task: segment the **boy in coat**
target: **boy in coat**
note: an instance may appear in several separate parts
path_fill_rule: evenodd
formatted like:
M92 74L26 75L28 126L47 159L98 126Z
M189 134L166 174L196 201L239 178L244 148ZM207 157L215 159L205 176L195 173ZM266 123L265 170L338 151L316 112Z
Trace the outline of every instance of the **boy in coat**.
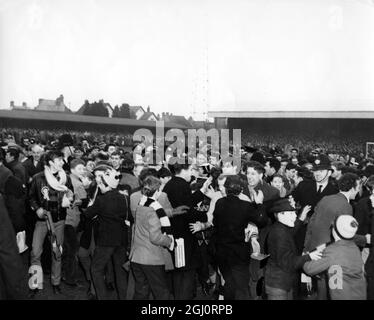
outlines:
M289 199L282 199L275 202L271 210L274 214L276 218L276 222L271 226L266 243L266 250L270 255L265 271L265 286L268 300L293 300L293 288L297 279L298 271L306 261L315 260L321 258L321 252L316 251L303 255L298 255L294 235L305 219L310 207L305 207L299 217L297 218L295 206L294 208Z
M310 275L316 275L327 271L329 293L332 300L366 300L367 292L365 279L363 269L363 262L360 251L353 240L358 228L358 224L355 218L350 215L340 215L335 219L332 230L332 234L335 242L331 245L327 246L323 253L323 257L318 261L310 261L305 263L303 268L306 273Z

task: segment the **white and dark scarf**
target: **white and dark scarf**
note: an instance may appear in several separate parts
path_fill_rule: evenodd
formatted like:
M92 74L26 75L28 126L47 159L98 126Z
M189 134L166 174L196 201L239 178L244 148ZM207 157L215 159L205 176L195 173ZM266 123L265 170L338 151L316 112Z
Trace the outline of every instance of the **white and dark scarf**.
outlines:
M164 210L161 205L158 201L150 197L143 195L141 199L140 200L139 205L153 208L156 212L161 224L161 230L162 232L167 234L171 234L171 226L170 221Z
M62 201L62 207L66 208L71 206L71 201L67 195L67 194L70 190L66 187L67 177L65 171L63 170L58 171L59 180L55 177L48 166L44 166L44 172L48 185L53 189L59 192L63 192L64 193ZM48 195L43 194L45 199L49 201L49 199Z

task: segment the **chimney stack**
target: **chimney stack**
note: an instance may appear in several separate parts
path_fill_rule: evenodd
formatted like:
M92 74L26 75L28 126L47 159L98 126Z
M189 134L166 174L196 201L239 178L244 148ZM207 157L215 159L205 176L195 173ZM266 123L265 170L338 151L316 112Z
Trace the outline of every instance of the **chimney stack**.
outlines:
M41 105L41 104L43 100L43 99L40 98L39 101L39 105Z
M13 108L14 108L14 101L10 101L10 107Z

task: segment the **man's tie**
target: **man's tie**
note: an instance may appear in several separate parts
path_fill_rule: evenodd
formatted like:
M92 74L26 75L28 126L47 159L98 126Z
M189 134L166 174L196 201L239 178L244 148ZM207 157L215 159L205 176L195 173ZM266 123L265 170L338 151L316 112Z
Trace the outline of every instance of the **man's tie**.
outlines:
M320 184L318 189L317 194L321 194L322 192L322 184L321 186Z

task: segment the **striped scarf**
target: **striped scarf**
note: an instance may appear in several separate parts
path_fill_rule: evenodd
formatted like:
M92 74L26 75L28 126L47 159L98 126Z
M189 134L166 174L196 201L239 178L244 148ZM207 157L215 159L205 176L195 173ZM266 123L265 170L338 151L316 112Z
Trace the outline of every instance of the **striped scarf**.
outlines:
M161 229L162 233L171 234L171 226L170 221L164 210L159 202L153 199L154 198L146 197L144 194L140 200L139 205L147 207L150 207L154 209L160 221L161 225Z

